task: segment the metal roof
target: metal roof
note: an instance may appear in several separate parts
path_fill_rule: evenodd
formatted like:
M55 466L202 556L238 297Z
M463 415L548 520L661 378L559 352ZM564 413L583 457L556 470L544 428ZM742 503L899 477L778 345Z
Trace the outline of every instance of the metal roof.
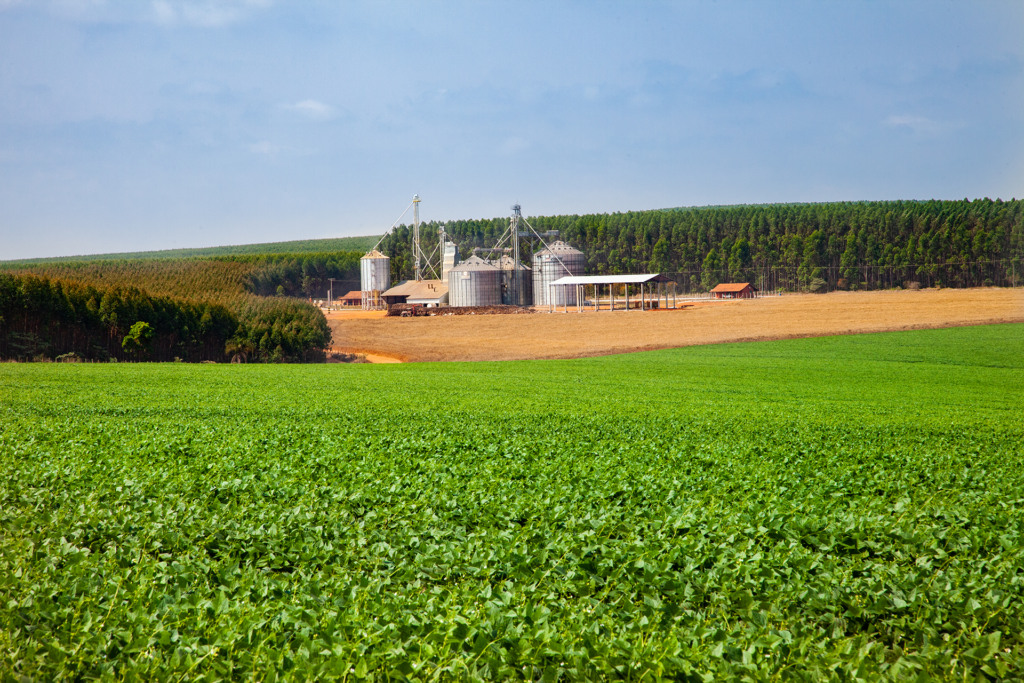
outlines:
M402 296L412 299L436 299L448 294L448 285L440 280L422 280L420 281L410 280L402 282L381 294L382 297L397 297Z
M361 259L389 259L389 257L385 255L376 249L373 249L365 254Z
M503 255L495 264L499 269L509 271L515 270L518 266L518 270L528 271L532 269L522 263L516 264L515 260L511 256Z
M582 276L564 276L552 282L553 285L594 285L617 284L636 284L656 282L674 282L669 278L661 274L628 274L622 275Z
M752 289L757 290L749 283L721 283L712 289L711 292L720 292L724 293L733 292L740 292L749 287Z
M582 252L561 240L557 240L549 245L545 248L537 252L533 256L555 255L576 254L583 255Z

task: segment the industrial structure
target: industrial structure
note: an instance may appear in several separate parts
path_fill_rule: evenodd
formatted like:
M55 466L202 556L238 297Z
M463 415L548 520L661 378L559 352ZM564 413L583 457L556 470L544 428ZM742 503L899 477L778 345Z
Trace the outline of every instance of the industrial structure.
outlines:
M375 248L360 258L360 280L362 296L362 308L366 310L382 309L385 305L380 295L390 287L390 258L379 251Z
M560 287L554 288L549 285L564 276L578 276L584 274L585 258L583 253L559 239L533 255L533 285L535 306L575 306L577 302L577 294L575 289Z
M533 302L533 286L530 267L516 260L508 255L504 255L495 263L501 274L500 279L501 302L503 305L530 306Z
M546 307L550 310L586 310L675 307L675 294L667 286L673 282L661 274L646 274L615 276L583 276L586 260L584 253L559 239L548 243L545 238L558 238L558 231L537 232L522 215L520 204L513 205L508 228L493 247L474 249L472 257L460 262L458 246L449 239L443 226L439 227L437 248L429 255L423 250L420 237L419 196L414 195L411 203L373 249L360 259L363 309L377 309L396 304L413 304L425 306L475 307L505 305ZM390 283L390 259L376 248L398 224L409 208L413 208L412 253L413 279L403 281L392 287ZM526 250L531 265L523 262L523 241L529 241ZM601 300L606 287L607 299ZM594 295L588 299L588 290Z
M472 257L452 268L448 275L449 306L487 306L500 305L502 301L502 271L495 265L477 256Z

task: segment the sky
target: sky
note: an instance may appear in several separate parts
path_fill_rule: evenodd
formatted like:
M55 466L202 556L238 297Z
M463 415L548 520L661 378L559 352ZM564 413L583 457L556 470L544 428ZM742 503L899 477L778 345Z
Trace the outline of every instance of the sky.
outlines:
M910 199L1024 198L1024 2L991 0L707 1L496 0L420 2L285 0L0 0L0 260L383 234L419 194L422 221L506 217L516 202L526 216L597 213L704 205Z

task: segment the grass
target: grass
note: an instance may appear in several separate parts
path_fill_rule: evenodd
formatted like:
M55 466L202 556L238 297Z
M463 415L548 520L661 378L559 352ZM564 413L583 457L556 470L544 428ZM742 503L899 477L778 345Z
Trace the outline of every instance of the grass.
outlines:
M0 387L0 677L191 679L522 679L1019 678L1024 654L1024 445L1024 324L712 346L571 361L371 366L1 365Z

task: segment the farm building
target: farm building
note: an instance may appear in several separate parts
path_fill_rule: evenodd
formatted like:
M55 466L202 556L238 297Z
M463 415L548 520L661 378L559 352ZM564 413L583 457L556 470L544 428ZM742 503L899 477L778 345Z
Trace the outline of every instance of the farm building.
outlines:
M448 303L448 285L440 280L407 280L381 293L381 297L388 305L400 303L418 304L433 307Z
M624 311L635 307L643 310L659 308L676 308L674 289L668 287L675 282L665 275L654 273L647 274L637 274L594 276L564 276L547 284L552 291L573 289L572 295L556 294L548 296L549 310L553 311L557 307L555 302L559 300L563 301L563 309L568 311L568 305L564 302L575 301L577 311L581 311L592 306L594 310L601 310L606 303L608 310L616 310L617 306L615 292L616 288L621 288L623 296L619 298L619 303ZM593 295L587 303L587 287L593 287ZM599 291L607 287L607 298L603 301ZM633 298L631 303L630 294L630 287L633 287Z
M711 292L717 299L742 298L754 298L758 289L749 283L721 283L712 289Z
M354 290L347 293L336 301L342 306L349 307L357 307L361 306L362 300L362 292L358 290Z

